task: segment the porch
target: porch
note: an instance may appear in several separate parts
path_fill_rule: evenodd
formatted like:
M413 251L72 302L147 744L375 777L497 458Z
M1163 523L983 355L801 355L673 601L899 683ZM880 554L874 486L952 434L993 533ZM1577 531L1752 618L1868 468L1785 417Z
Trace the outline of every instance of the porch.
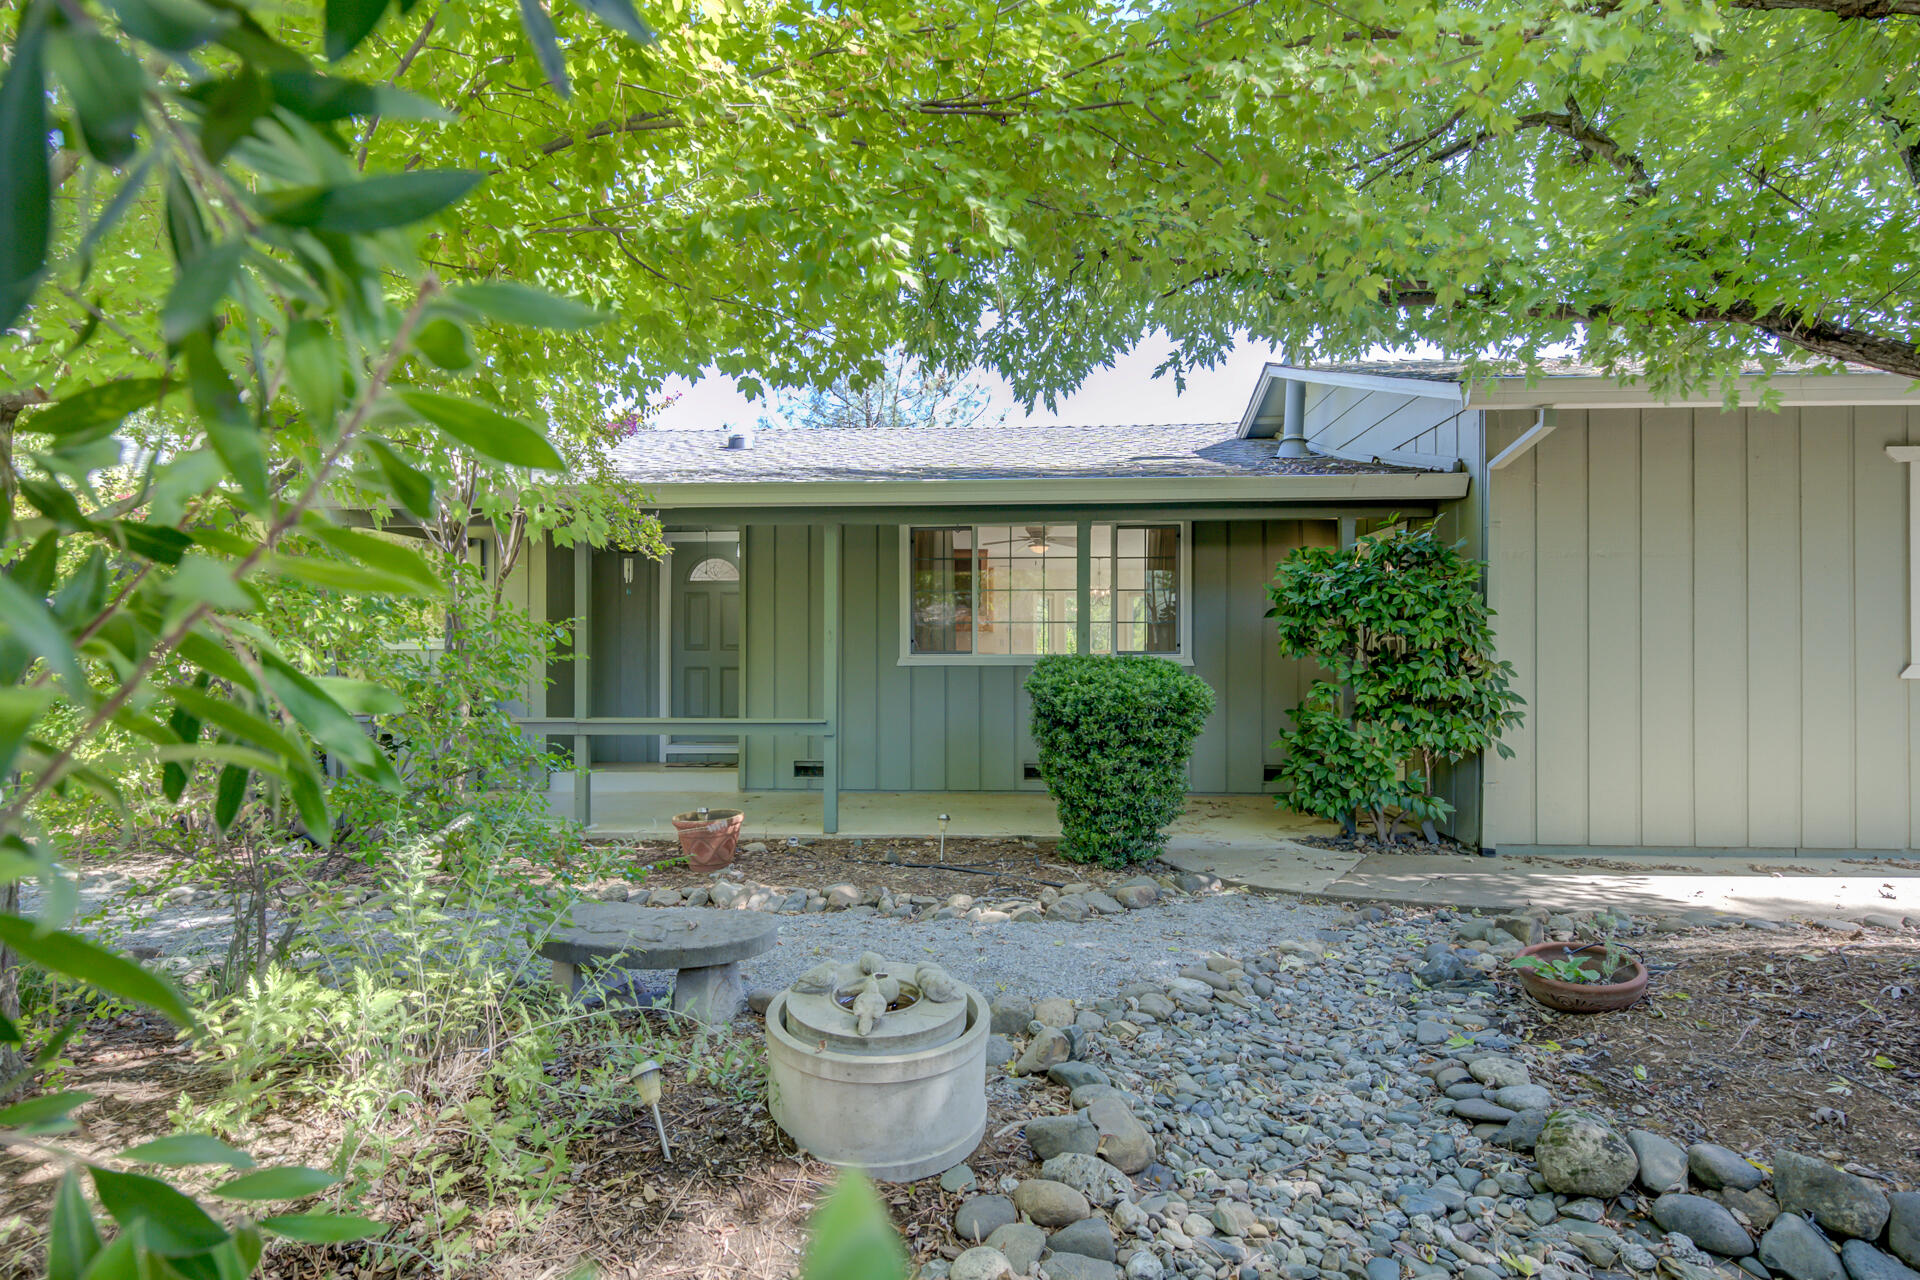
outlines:
M701 807L740 809L746 814L742 841L821 836L825 797L820 791L740 790L733 766L637 765L594 768L589 776L591 833L610 838L655 838L672 835L671 816ZM1041 791L839 792L838 836L936 838L943 813L948 836L1055 838L1060 832L1050 796ZM1334 825L1278 807L1269 795L1194 795L1170 832L1170 852L1254 852L1300 836L1335 834ZM556 817L575 814L577 772L554 773L545 799Z

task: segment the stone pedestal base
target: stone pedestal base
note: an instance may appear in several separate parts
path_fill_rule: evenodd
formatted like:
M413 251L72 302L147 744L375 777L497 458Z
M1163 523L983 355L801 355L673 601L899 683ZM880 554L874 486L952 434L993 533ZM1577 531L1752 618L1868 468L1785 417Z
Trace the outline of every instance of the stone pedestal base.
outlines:
M728 1022L745 1006L745 992L737 962L706 967L681 969L677 972L672 993L672 1009L705 1023L716 1025Z

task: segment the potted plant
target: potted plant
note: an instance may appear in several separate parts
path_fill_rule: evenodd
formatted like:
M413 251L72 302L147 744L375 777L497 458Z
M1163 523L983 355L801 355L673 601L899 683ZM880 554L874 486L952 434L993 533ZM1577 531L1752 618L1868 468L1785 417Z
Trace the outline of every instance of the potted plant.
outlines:
M1614 942L1554 942L1529 945L1510 961L1527 993L1542 1004L1563 1012L1588 1013L1626 1009L1644 996L1650 973L1641 959Z
M728 865L734 860L738 837L745 816L738 810L701 808L691 812L676 815L672 818L682 851L693 869L703 871L717 870Z

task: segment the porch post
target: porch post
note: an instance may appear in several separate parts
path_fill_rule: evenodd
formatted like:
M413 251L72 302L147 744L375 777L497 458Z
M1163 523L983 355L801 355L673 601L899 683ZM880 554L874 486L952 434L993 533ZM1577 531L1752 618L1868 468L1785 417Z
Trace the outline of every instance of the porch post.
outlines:
M573 546L574 572L573 630L572 635L573 714L575 719L590 718L591 568L591 549L583 538ZM590 767L591 737L576 733L573 737L574 791L574 817L584 828L591 824Z
M823 745L823 834L837 834L839 813L840 644L842 525L831 522L825 527L822 574L823 614L822 655L822 686L823 714L827 722Z
M1091 518L1083 516L1078 520L1076 528L1077 565L1076 570L1076 608L1075 653L1084 655L1090 652L1091 626Z

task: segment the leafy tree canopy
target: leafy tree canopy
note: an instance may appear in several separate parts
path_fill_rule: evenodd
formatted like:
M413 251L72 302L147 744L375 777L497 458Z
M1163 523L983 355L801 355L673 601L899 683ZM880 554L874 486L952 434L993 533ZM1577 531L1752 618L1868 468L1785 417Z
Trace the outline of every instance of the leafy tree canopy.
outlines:
M776 415L763 420L763 426L784 424L806 428L876 429L949 429L997 425L1005 420L1006 412L992 413L990 392L976 379L961 373L929 368L923 362L896 352L886 360L878 377L860 381L844 376L826 387L780 394L775 399Z
M599 331L487 328L476 334L492 396L565 423L600 421L670 373L724 372L796 386L875 377L900 341L949 370L984 361L1031 398L1062 390L1158 325L1178 342L1177 369L1214 358L1240 333L1302 355L1342 356L1424 340L1456 353L1527 356L1571 341L1588 359L1690 382L1777 355L1841 357L1920 377L1920 265L1911 231L1920 214L1920 0L1531 0L1244 4L1174 0L1147 9L1095 1L843 9L802 0L648 9L654 43L599 27L570 3L552 7L566 71L545 66L508 0L423 0L376 29L337 69L454 112L453 117L403 98L346 128L349 164L369 172L435 163L485 175L456 213L439 218L423 254L447 278L504 277L547 285L605 305L618 319ZM74 333L94 323L88 369L107 371L113 351L158 350L157 319L137 304L164 285L163 191L145 183L115 233L90 247L92 276L44 293L2 368L13 385L64 386ZM118 187L68 151L55 170L66 254ZM303 2L267 21L294 48L316 44L320 7Z

